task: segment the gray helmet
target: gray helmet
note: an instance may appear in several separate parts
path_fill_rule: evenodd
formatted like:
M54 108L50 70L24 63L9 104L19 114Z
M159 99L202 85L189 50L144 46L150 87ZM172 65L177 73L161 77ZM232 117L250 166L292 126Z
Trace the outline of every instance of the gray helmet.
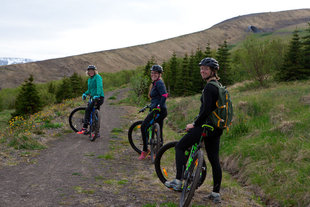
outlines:
M98 70L95 68L97 67L93 65L89 65L87 69L87 70L91 70L89 69L94 70Z
M153 65L150 70L153 71L157 71L155 72L162 73L163 71L163 70L162 66L158 65Z
M217 61L213 58L208 57L203 59L202 59L200 63L199 62L199 66L208 66L213 69L218 70L219 70L219 65Z

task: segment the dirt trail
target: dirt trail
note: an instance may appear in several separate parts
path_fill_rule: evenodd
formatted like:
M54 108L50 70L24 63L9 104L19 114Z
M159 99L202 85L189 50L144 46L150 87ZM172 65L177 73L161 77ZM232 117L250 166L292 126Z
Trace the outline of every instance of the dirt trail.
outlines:
M127 130L132 118L130 114L136 113L136 108L112 104L122 99L128 90L122 89L106 94L105 102L101 109L101 138L91 143L86 136L70 133L57 140L51 142L46 150L42 151L28 163L23 162L16 166L0 169L0 207L23 207L86 206L96 206L100 207L117 206L142 206L146 204L152 204L158 206L165 203L178 203L180 194L165 188L156 176L153 165L147 160L142 162L137 160L138 154L132 150L127 141ZM261 206L251 199L253 195L245 189L237 189L223 186L223 203L219 206ZM209 201L204 201L203 197L209 192L210 184L205 185L197 190L193 204L205 206L214 205ZM112 96L117 100L108 98Z
M101 110L101 138L91 143L86 136L78 135L72 133L52 142L46 150L42 150L38 156L33 158L32 163L35 164L23 163L16 166L4 168L0 170L0 206L59 206L63 202L64 198L70 197L80 190L79 186L83 186L84 182L88 182L87 179L106 174L111 169L105 167L102 163L102 159L95 159L94 157L106 154L109 149L110 132L113 128L120 127L120 116L123 112L121 108L109 105L108 97L111 95L107 94L106 101ZM78 199L73 196L70 200L70 205L79 205Z

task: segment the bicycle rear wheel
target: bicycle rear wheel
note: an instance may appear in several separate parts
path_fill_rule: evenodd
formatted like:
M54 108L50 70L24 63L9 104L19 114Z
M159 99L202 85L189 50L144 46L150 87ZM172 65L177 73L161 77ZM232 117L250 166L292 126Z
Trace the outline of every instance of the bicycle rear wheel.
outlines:
M170 142L162 146L157 153L154 164L156 173L158 177L163 184L168 180L169 181L175 178L176 178L176 170L175 151L175 147L178 142L179 141L173 141L175 142ZM199 181L198 186L201 186L205 179L206 178L207 170L206 164L204 158L203 161L202 170Z
M84 120L85 113L86 107L80 107L75 109L70 113L69 118L69 124L73 131L77 132L81 130L83 128Z
M190 203L195 191L198 187L199 183L199 179L202 171L203 161L203 154L201 150L199 150L194 158L192 163L188 170L186 177L184 178L185 182L183 186L183 188L180 200L180 207L185 207L189 206Z
M143 149L143 143L141 131L141 125L143 121L135 121L130 127L128 133L128 140L132 148L140 155Z
M160 127L158 123L155 123L153 126L152 137L149 144L150 144L151 156L151 162L154 163L156 156L157 152L159 151L162 140L161 139L161 134Z

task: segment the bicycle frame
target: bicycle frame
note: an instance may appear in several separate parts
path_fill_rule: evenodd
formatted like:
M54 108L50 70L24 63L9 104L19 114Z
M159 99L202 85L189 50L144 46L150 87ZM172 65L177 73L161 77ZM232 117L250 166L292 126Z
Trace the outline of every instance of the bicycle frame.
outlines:
M89 122L90 126L92 126L93 120L93 116L92 116L96 109L95 110L95 105L90 112ZM90 104L94 101L90 96L88 103L89 104Z
M155 121L159 116L159 115L158 113L154 113L153 119L150 121L150 127L148 127L147 131L148 133L147 132L148 136L148 137L147 139L149 145L150 142L150 138L151 140L152 134L153 132L152 127ZM144 107L140 110L139 109L139 113L143 112L148 108L150 108L150 105L147 105Z
M203 130L203 131L200 138L199 142L194 144L191 149L189 157L187 162L185 171L183 175L185 176L182 178L186 177L188 171L190 167L191 166L194 159L193 159L196 154L200 149L203 142L203 139L207 136L208 128L212 131L214 130L214 127L210 126L211 125L204 124L203 126L202 124Z
M153 130L152 131L152 126L155 121L159 116L159 114L154 114L153 118L150 123L150 127L147 129L148 133L148 142L150 142L152 136Z

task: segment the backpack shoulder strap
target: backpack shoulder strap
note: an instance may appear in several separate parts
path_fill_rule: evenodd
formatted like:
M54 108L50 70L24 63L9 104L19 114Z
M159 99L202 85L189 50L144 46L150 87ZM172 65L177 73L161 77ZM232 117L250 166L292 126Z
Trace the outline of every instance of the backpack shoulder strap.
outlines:
M218 88L219 88L223 87L221 83L217 81L211 81L207 84L211 84L217 87Z

